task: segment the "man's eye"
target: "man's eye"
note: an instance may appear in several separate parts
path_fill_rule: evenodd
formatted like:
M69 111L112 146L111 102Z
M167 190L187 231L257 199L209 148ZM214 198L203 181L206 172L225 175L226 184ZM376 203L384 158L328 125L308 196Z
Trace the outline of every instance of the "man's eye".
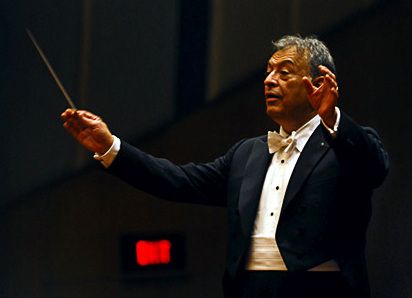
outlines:
M272 74L274 72L275 72L274 75L275 76L278 78L283 79L287 79L291 73L287 70L286 69L284 70L276 70L274 71L268 70L265 72L264 73L264 77L266 78Z

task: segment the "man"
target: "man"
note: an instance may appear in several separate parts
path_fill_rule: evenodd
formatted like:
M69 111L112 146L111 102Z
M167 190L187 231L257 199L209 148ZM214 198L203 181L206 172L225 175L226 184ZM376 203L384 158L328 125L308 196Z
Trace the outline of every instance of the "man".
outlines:
M358 125L342 111L337 108L338 92L334 62L326 46L318 39L286 36L274 43L274 52L268 62L264 85L267 113L271 119L280 125L280 133L269 131L268 135L240 141L221 157L210 163L178 166L167 160L153 157L114 137L101 119L89 112L69 109L62 114L65 128L85 147L95 153L95 158L101 161L108 171L140 189L163 198L177 201L226 206L229 225L229 243L224 282L225 296L233 297L370 297L364 253L366 228L370 217L372 191L382 183L388 171L388 158L375 131Z

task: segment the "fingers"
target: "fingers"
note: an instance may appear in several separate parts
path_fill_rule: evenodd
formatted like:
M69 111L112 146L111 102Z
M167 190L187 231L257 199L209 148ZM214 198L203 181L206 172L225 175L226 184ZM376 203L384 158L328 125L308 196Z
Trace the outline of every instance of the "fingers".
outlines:
M325 79L329 81L330 84L331 82L331 87L333 88L337 88L337 79L335 74L326 67L322 65L320 65L319 68L320 72L325 75Z
M74 109L66 109L60 116L63 121L65 121L69 118L73 116L76 112L76 110Z
M88 111L82 110L70 109L66 109L60 116L63 121L65 121L73 117L79 118L85 120L101 120L101 118L94 114Z
M77 139L80 132L80 131L77 127L73 125L69 122L65 122L63 125L66 130L67 131L68 131L70 135L71 135L76 139Z
M325 80L331 88L336 88L334 89L338 88L338 86L336 80L333 78L328 74L326 75L325 76Z
M61 114L61 118L63 121L78 122L84 125L92 125L97 121L101 121L103 120L99 117L90 112L83 110L67 109Z
M326 67L320 64L319 69L324 76L324 84L326 85L327 89L329 89L332 94L338 98L339 96L339 88L337 82L336 75Z
M63 125L66 130L73 136L77 139L78 138L80 133L87 128L88 128L88 126L81 123L80 118L78 119L74 117L71 117L66 120Z
M321 73L325 75L329 75L331 77L336 81L336 75L330 70L325 66L321 65L319 65L319 69Z
M100 120L102 119L98 116L88 111L82 110L78 110L76 114L81 118L83 119L92 120Z
M102 124L103 123L101 118L97 116L90 112L82 110L67 109L61 114L61 118L64 122L63 126L69 133L77 139L81 137L80 134L88 128L92 129Z
M336 81L331 77L330 77L328 73L325 77L325 84L331 93L338 98L339 96L338 89L339 89Z

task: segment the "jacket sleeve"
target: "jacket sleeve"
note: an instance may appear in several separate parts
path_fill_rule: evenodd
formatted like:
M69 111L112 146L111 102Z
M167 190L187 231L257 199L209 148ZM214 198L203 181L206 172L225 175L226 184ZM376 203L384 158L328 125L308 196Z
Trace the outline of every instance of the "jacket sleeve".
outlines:
M237 148L242 142L242 141L233 146L226 154L208 163L190 163L183 165L177 165L166 159L154 157L131 145L126 142L122 141L120 150L116 158L107 171L135 187L143 191L161 198L174 201L211 205L226 206L226 186L233 155Z
M371 188L375 188L381 185L387 175L389 168L389 158L377 133L373 128L358 126L349 116L342 112L337 135L333 138L324 127L323 131L325 138L335 153L345 171L344 172L353 177L357 177L359 184Z

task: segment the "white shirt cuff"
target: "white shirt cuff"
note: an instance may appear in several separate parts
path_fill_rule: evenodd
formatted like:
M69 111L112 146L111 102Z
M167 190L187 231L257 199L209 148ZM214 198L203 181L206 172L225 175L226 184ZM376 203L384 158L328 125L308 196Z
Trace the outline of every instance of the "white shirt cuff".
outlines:
M323 125L328 131L331 135L333 137L335 137L337 133L339 124L340 122L341 115L340 111L338 107L335 107L335 109L337 116L336 121L333 127L334 128L331 128L328 126L326 124L323 120L322 118L321 121Z
M120 149L121 142L119 138L114 135L113 134L114 139L112 144L108 151L106 152L102 155L100 155L97 153L94 154L93 158L101 162L102 165L106 168L108 168L112 163L116 157Z

